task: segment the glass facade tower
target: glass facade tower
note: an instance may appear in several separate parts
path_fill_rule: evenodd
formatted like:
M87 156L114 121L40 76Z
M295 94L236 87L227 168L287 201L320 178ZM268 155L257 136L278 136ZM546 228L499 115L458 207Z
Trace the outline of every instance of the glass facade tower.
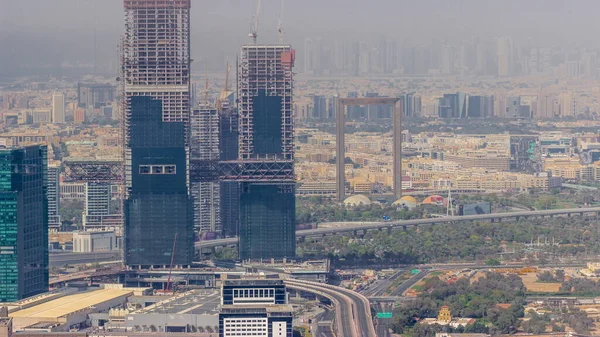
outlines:
M194 258L193 238L193 208L187 185L187 175L186 130L184 122L163 122L162 102L148 97L131 97L130 135L131 157L131 189L125 207L126 222L125 227L125 261L128 266L137 266L142 268L165 267L170 265L172 255L174 266L189 266Z
M0 302L6 302L15 301L47 291L49 282L48 267L48 212L47 187L47 146L31 146L22 148L6 149L0 149Z

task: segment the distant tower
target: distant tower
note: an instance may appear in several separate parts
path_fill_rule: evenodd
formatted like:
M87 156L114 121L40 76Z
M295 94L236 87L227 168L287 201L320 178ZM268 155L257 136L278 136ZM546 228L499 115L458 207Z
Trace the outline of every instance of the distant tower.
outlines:
M52 123L58 124L62 124L65 123L65 97L63 93L54 93L52 97Z
M508 38L499 38L497 42L497 48L498 70L498 76L508 76L512 75L513 69L513 44L512 39Z
M217 108L205 102L201 104L198 109L194 109L192 113L190 127L191 133L190 160L217 161L220 159L219 138L219 116ZM220 186L219 182L191 182L191 192L194 202L194 228L197 233L212 232L219 232L222 230L221 226L220 203Z
M61 226L61 221L59 212L60 210L60 173L61 169L60 165L49 165L48 168L47 189L48 207L48 223L50 231L59 231Z

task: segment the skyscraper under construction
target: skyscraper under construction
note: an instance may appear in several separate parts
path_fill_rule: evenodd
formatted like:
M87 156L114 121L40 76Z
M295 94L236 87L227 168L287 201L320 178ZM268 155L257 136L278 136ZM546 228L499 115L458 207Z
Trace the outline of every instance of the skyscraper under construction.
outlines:
M275 182L269 179L271 175L277 175L276 171L268 169L269 165L277 163L293 167L294 153L294 136L292 111L293 79L292 69L295 61L295 51L288 45L243 45L241 51L238 73L239 148L239 160L243 162L255 162L267 168L259 173L265 180L255 179L251 182L241 182L239 246L239 259L276 259L295 257L295 200L293 180Z
M190 107L190 0L124 0L125 14L125 29L121 45L121 64L122 114L126 179L125 226L125 261L128 266L147 268L172 265L190 265L194 256L193 241L192 205L188 185L188 159Z

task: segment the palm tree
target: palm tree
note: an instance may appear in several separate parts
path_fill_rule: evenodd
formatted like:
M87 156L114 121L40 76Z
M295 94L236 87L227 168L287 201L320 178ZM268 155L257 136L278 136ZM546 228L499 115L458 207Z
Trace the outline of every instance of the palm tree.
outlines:
M150 329L152 332L156 332L157 330L156 326L154 325L150 325Z
M209 333L213 333L214 331L212 327L210 326L206 326L206 331Z
M199 333L203 333L205 332L205 328L203 326L199 326L198 325L197 330Z

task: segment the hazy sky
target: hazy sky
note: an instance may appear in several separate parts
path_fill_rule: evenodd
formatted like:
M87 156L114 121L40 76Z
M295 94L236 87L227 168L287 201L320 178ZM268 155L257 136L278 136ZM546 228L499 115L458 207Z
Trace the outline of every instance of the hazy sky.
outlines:
M364 39L381 34L403 41L425 44L432 40L467 41L474 37L491 38L509 36L523 43L546 46L572 46L597 48L600 23L596 16L600 9L600 1L596 0L286 0L284 19L287 41L301 48L304 38L316 36L348 38L354 36ZM63 61L93 62L94 30L96 33L98 63L117 58L116 48L123 25L122 0L0 0L0 70L14 64L59 64ZM256 0L192 0L192 40L193 58L198 62L220 60L234 57L239 44L246 42L252 16L256 6ZM272 43L276 38L275 29L280 9L280 0L263 0L259 41Z

